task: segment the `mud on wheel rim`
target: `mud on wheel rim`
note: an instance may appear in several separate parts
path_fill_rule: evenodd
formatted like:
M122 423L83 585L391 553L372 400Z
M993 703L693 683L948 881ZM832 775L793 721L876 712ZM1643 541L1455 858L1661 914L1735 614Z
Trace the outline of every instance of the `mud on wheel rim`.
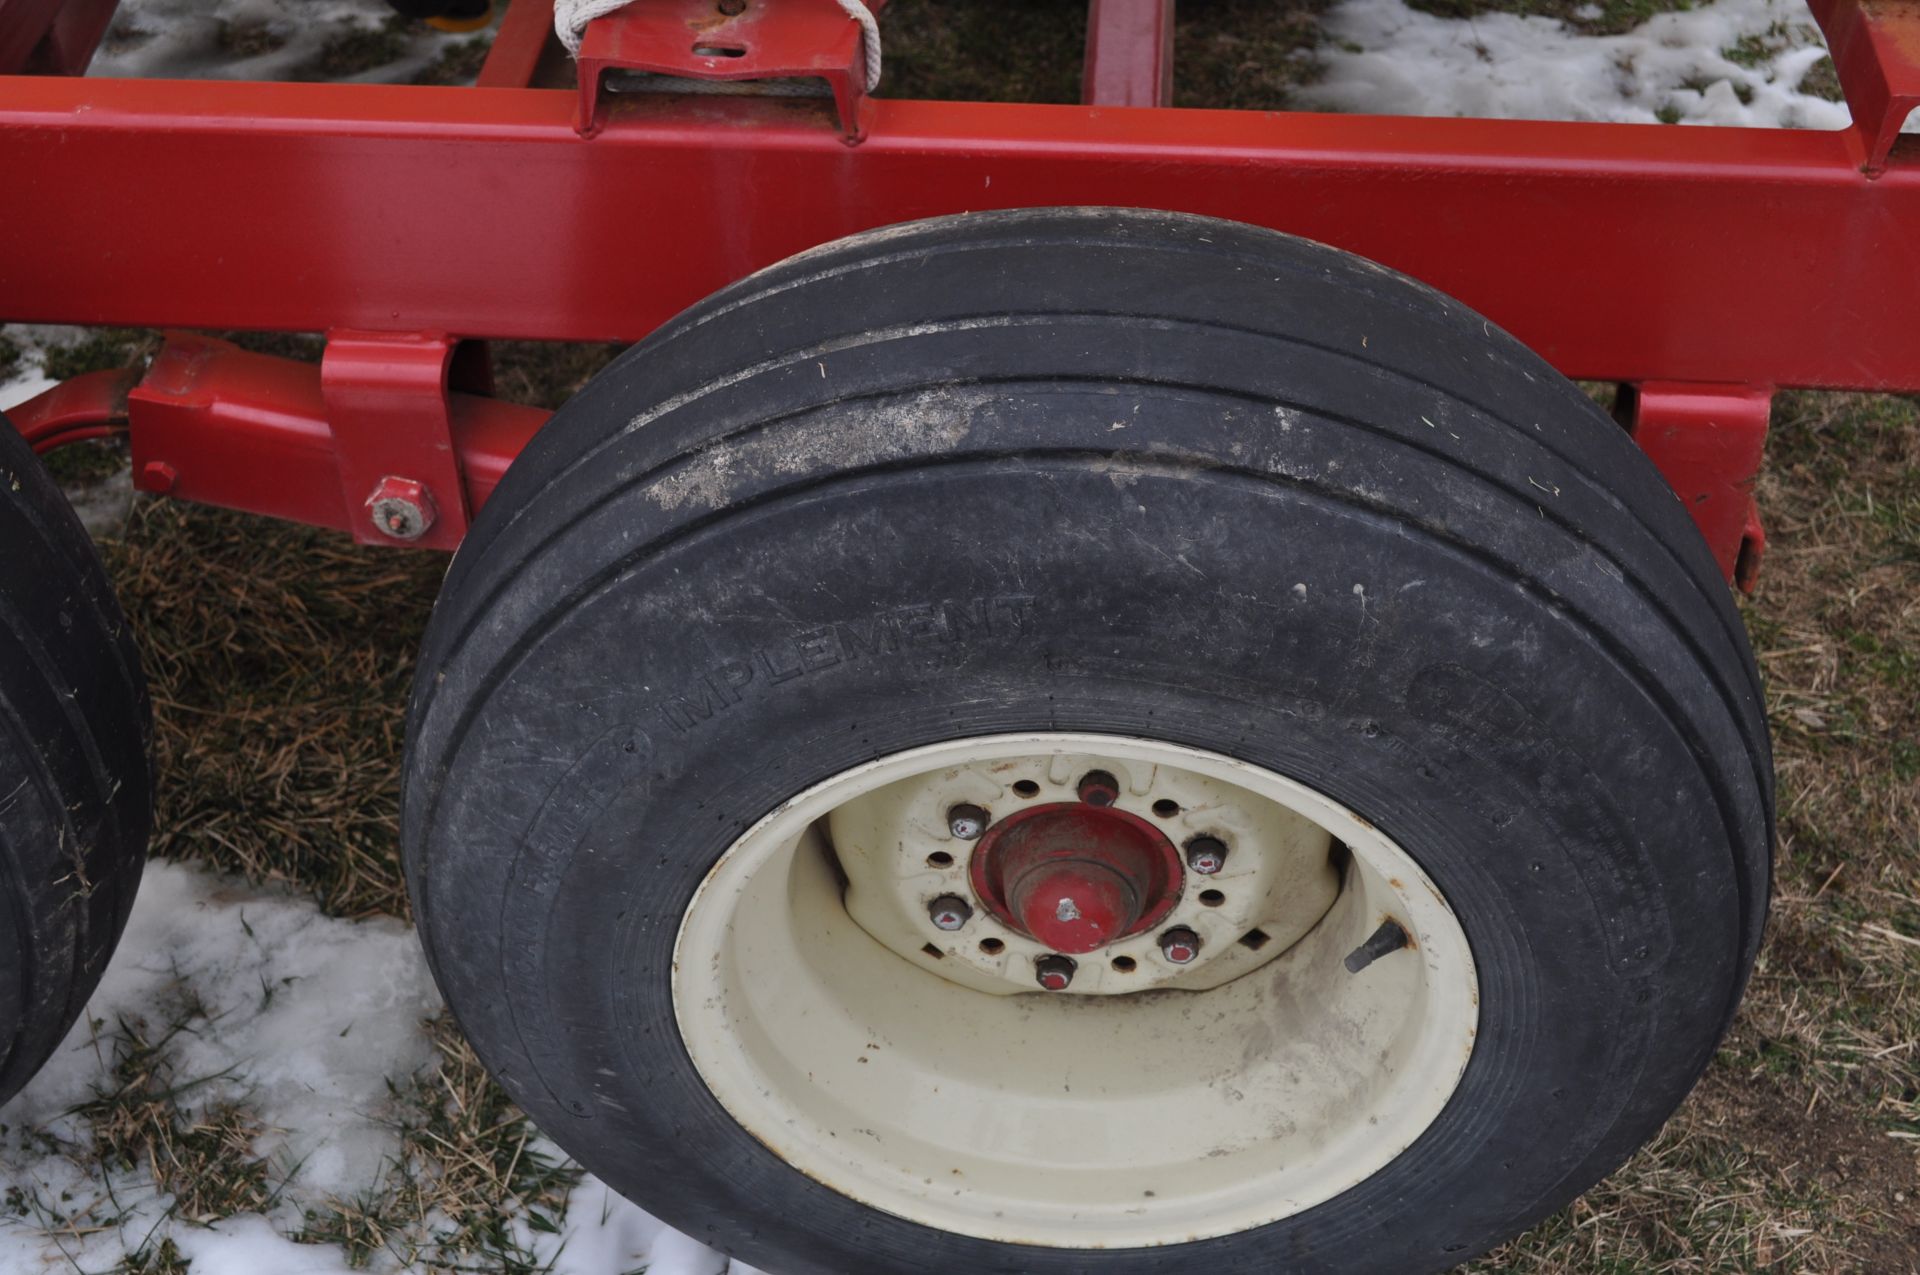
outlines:
M725 852L689 905L675 951L674 1002L681 1034L704 1080L739 1123L798 1170L864 1203L942 1230L1014 1243L1083 1248L1159 1245L1250 1229L1312 1206L1369 1177L1421 1134L1452 1094L1473 1047L1478 989L1464 933L1439 893L1403 849L1340 804L1272 772L1189 747L1109 736L1046 733L971 738L895 754L818 783L760 821ZM1185 869L1157 925L1076 956L1067 988L1045 991L1034 971L1059 955L974 899L967 883L973 828L949 818L955 810L982 810L989 820L1076 802L1088 774L1118 778L1112 808L1163 827L1173 843L1227 846L1224 864ZM1189 930L1195 952L1163 950L1162 935ZM1248 1021L1268 1024L1263 1047L1250 1048ZM935 905L962 899L961 925Z

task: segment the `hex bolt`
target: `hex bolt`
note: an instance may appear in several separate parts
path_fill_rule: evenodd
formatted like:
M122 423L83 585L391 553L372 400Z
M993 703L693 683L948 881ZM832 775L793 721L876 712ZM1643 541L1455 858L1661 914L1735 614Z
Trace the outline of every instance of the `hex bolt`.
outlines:
M1035 963L1036 980L1043 989L1056 992L1066 990L1070 985L1077 969L1077 963L1069 957L1057 954L1050 954L1038 958Z
M1196 960L1201 948L1201 939L1195 931L1186 927L1174 927L1165 931L1159 936L1158 943L1163 957L1171 964L1184 965Z
M1211 836L1199 836L1188 842L1186 849L1186 861L1189 868L1197 874L1212 875L1219 873L1224 867L1227 856L1227 846L1221 839Z
M992 819L989 812L978 806L970 804L961 804L951 807L947 814L949 833L957 839L972 841L982 836Z
M415 480L394 476L388 476L381 479L368 499L366 505L373 527L384 536L401 541L413 541L424 535L436 521L437 511L430 493L425 485Z
M958 931L966 925L972 914L972 907L959 896L949 894L937 897L929 904L929 917L935 927L943 931Z
M1112 774L1103 770L1093 770L1082 777L1077 786L1078 799L1087 804L1102 807L1111 806L1119 797L1119 782Z
M1409 934L1399 922L1389 917L1363 944L1344 957L1344 964L1349 973L1357 974L1378 959L1412 945Z
M173 465L163 461L147 461L142 468L140 487L144 490L156 494L170 494L178 482L178 474Z

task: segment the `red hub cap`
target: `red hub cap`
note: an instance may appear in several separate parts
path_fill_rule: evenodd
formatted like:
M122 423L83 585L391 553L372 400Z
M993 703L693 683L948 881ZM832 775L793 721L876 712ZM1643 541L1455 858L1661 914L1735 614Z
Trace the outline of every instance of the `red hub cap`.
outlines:
M1137 816L1111 807L1068 802L1037 806L1011 815L991 826L974 850L969 871L978 896L1001 922L1060 953L1084 954L1143 931L1165 916L1177 899L1182 870L1177 849L1154 825Z

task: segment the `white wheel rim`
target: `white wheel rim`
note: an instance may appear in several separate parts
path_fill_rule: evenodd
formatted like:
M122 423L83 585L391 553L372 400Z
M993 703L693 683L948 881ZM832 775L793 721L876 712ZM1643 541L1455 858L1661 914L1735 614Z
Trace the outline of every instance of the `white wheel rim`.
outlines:
M856 767L809 789L759 821L725 852L690 901L677 941L673 993L682 1038L705 1083L742 1127L805 1175L873 1208L944 1231L1010 1243L1079 1248L1145 1247L1235 1233L1295 1214L1366 1180L1407 1148L1437 1117L1464 1072L1478 1023L1477 979L1465 935L1445 900L1405 850L1342 805L1285 777L1214 753L1139 738L1047 733L981 737L914 749ZM1123 777L1127 800L1143 804L1164 791L1235 794L1193 817L1236 824L1255 848L1234 854L1259 913L1300 929L1258 951L1233 941L1250 914L1226 904L1197 911L1191 896L1229 877L1190 879L1170 923L1192 919L1212 960L1196 969L1153 968L1152 934L1116 943L1163 989L1130 995L1103 952L1083 956L1074 994L1045 993L1025 980L1036 945L980 914L958 935L928 929L923 900L954 887L955 873L927 865L926 846L942 843L965 863L939 812L956 784L1004 788L988 807L997 817L1017 804L1015 775L1053 776L1096 763ZM1286 821L1308 821L1352 852L1335 899L1299 904L1310 845ZM1341 963L1390 917L1414 940L1354 974ZM999 961L976 958L980 935L1006 936ZM848 839L841 871L826 846L830 823ZM907 810L896 825L872 813L888 801ZM1296 867L1256 868L1261 858L1288 858Z

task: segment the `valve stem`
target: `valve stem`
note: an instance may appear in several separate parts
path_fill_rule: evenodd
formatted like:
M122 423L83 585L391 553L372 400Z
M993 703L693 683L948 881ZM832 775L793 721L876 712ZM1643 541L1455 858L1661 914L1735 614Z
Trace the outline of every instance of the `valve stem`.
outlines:
M1396 920L1389 918L1362 944L1345 957L1344 964L1349 973L1357 974L1378 959L1411 945L1411 940L1406 930Z

